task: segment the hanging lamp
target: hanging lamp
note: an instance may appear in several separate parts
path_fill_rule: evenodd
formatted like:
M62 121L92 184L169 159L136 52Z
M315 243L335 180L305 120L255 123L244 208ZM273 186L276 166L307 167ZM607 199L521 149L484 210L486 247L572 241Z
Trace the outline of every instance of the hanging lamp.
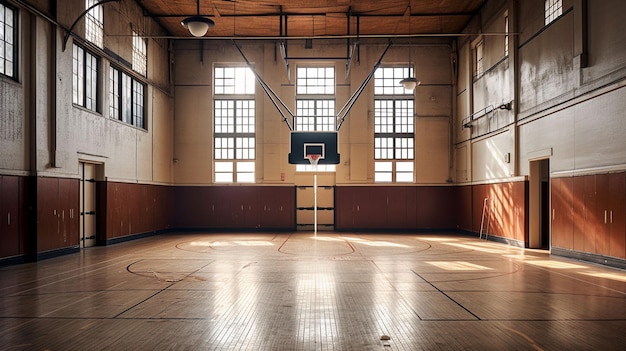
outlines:
M198 37L202 37L207 33L208 29L214 27L215 23L210 19L206 17L200 15L200 0L197 0L197 15L185 18L181 22L182 26L188 29L193 36Z
M409 56L408 64L409 72L409 77L402 79L399 83L403 86L405 90L412 90L416 89L414 88L422 83L414 77L411 77L411 47L409 42L409 49L408 47L409 52L408 56ZM408 7L409 17L409 21L408 25L409 31L409 37L412 33L411 32L411 10L410 1Z

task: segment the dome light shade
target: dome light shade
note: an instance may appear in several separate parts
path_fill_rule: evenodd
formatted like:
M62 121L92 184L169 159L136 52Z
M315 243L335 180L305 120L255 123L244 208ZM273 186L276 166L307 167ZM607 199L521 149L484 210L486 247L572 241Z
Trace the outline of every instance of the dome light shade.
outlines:
M201 16L192 16L184 19L181 23L184 27L188 29L193 36L198 37L202 37L207 33L208 29L214 27L215 23L211 19Z
M409 78L406 78L401 80L400 83L406 90L414 90L416 86L420 85L421 83L420 81L413 77Z

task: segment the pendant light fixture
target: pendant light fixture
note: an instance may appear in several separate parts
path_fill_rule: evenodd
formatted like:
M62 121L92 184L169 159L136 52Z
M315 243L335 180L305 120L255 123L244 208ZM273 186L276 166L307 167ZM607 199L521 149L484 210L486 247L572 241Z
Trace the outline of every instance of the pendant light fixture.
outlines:
M202 37L207 33L208 29L214 27L215 23L210 19L206 17L200 15L200 0L197 0L197 15L185 18L181 23L183 27L187 28L193 36L198 37Z
M421 84L421 82L411 75L411 47L409 41L409 48L408 46L409 54L408 67L409 77L403 79L399 82L404 88L405 90L409 90L414 91L415 87ZM408 31L409 37L412 34L411 29L411 11L410 0L409 1L408 9L409 15Z

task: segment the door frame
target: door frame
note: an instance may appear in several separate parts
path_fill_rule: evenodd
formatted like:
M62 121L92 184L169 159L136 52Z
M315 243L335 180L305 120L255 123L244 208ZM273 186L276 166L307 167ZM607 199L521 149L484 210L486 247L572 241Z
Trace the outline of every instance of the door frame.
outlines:
M81 249L97 245L98 241L97 233L98 229L98 192L95 183L103 177L104 171L104 165L103 163L80 159L79 162L79 215L80 215L79 222L79 245ZM93 211L94 220L93 223L93 238L89 237L94 240L88 243L85 237L86 228L85 217L85 166L89 165L94 167L94 172L93 179L94 185L92 194L94 206Z
M550 157L535 159L529 161L529 223L529 235L527 244L528 248L542 249L542 238L547 239L548 247L543 249L549 249L551 245L551 239L550 234L551 228L550 217L545 210L547 205L548 213L551 205L550 194ZM542 182L548 181L548 189L546 193L542 193ZM548 228L546 233L542 228ZM549 199L544 199L545 195Z

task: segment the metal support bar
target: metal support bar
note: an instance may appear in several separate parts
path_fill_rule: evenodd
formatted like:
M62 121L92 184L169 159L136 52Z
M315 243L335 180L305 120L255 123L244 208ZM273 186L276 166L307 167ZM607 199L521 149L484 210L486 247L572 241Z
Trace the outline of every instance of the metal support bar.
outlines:
M257 81L260 85L279 112L282 116L283 120L287 125L290 131L294 130L292 126L281 107L285 109L290 115L292 119L296 117L295 116L284 103L277 95L262 78L256 71L247 58L240 47L238 46L234 40L232 40L233 45L235 46L245 61L250 70L254 73Z
M84 17L89 11L96 7L109 2L119 2L122 0L100 0L102 1L96 3L89 7L79 15L69 28L64 36L63 44L62 47L62 51L65 51L67 43L69 37L72 33L72 31L80 19Z
M338 131L342 125L350 110L359 97L366 86L373 76L375 72L381 64L383 58L393 43L390 41L371 71L356 91L352 95L338 113L336 118L337 122L336 130Z

